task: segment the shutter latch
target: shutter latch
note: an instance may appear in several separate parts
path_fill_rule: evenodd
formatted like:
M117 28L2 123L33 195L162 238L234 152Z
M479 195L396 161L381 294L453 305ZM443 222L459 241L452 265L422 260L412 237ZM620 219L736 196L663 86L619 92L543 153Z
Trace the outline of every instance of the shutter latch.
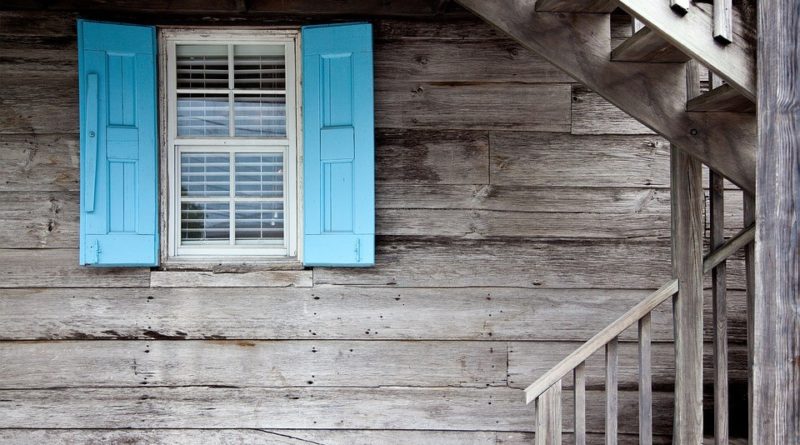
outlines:
M360 238L357 238L354 252L355 254L356 262L359 263L361 262L360 249Z
M87 253L87 264L97 264L99 261L99 255L100 251L99 242L97 239L90 241L88 246Z

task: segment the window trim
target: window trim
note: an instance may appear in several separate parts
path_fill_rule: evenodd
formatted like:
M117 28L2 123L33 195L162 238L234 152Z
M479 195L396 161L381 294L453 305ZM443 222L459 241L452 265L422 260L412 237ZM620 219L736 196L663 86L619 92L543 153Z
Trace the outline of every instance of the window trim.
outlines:
M302 201L302 110L300 28L262 28L172 27L159 29L159 134L161 151L160 155L161 225L161 257L163 266L193 264L197 266L227 264L273 264L300 263L302 259ZM286 236L282 247L240 245L221 249L210 246L203 248L193 248L179 247L180 235L178 231L176 214L180 201L175 194L178 174L177 145L191 149L213 145L212 150L227 151L238 147L243 151L251 151L255 146L284 147L287 170L284 176L287 206L284 213L286 221ZM294 113L287 109L286 123L287 127L286 138L178 138L176 123L176 95L175 46L182 43L201 43L250 44L255 43L277 43L286 45L286 106L294 105ZM186 250L198 252L187 254Z

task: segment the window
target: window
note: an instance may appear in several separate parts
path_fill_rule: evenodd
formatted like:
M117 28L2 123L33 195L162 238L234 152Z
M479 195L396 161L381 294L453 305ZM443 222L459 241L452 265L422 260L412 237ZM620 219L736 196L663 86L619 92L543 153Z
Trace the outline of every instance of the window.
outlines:
M163 89L166 102L166 136L168 197L167 247L170 258L215 260L251 257L298 257L299 212L297 71L295 58L298 32L282 30L203 30L165 30L162 34L167 60Z

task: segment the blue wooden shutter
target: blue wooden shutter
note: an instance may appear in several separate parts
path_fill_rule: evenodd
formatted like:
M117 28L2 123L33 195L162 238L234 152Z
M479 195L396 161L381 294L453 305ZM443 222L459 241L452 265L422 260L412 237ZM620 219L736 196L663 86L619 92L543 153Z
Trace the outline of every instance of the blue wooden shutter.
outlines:
M155 28L149 27L102 23L79 20L78 24L79 42L80 133L80 186L81 190L80 243L80 264L98 266L153 266L158 264L157 164L156 87L155 55L156 51Z
M304 264L311 266L369 266L374 264L374 141L372 43L372 32L370 24L340 24L334 25L304 27L302 31L303 72L304 156Z

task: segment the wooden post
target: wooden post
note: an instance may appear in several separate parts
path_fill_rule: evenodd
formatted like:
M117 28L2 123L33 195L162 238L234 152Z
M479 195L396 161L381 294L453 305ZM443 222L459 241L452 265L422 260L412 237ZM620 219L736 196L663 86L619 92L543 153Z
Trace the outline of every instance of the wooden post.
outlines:
M674 276L679 280L679 290L673 299L676 379L675 386L675 407L673 443L679 445L697 445L702 443L702 395L703 343L703 265L702 256L704 225L703 217L704 195L701 163L672 146L671 158L672 259Z
M712 269L712 302L714 354L714 433L715 445L728 445L728 365L727 310L727 272L726 261L722 261L719 265ZM718 249L724 244L724 177L711 170L709 182L710 204L710 218L711 230L710 237L711 251Z
M562 410L561 403L562 383L560 379L559 381L547 390L536 399L536 424L535 441L536 445L561 445L562 431Z
M753 358L753 388L751 438L749 443L762 445L781 444L795 445L800 443L800 41L797 34L800 21L800 3L796 0L765 0L758 2L758 133L756 198L755 290Z

